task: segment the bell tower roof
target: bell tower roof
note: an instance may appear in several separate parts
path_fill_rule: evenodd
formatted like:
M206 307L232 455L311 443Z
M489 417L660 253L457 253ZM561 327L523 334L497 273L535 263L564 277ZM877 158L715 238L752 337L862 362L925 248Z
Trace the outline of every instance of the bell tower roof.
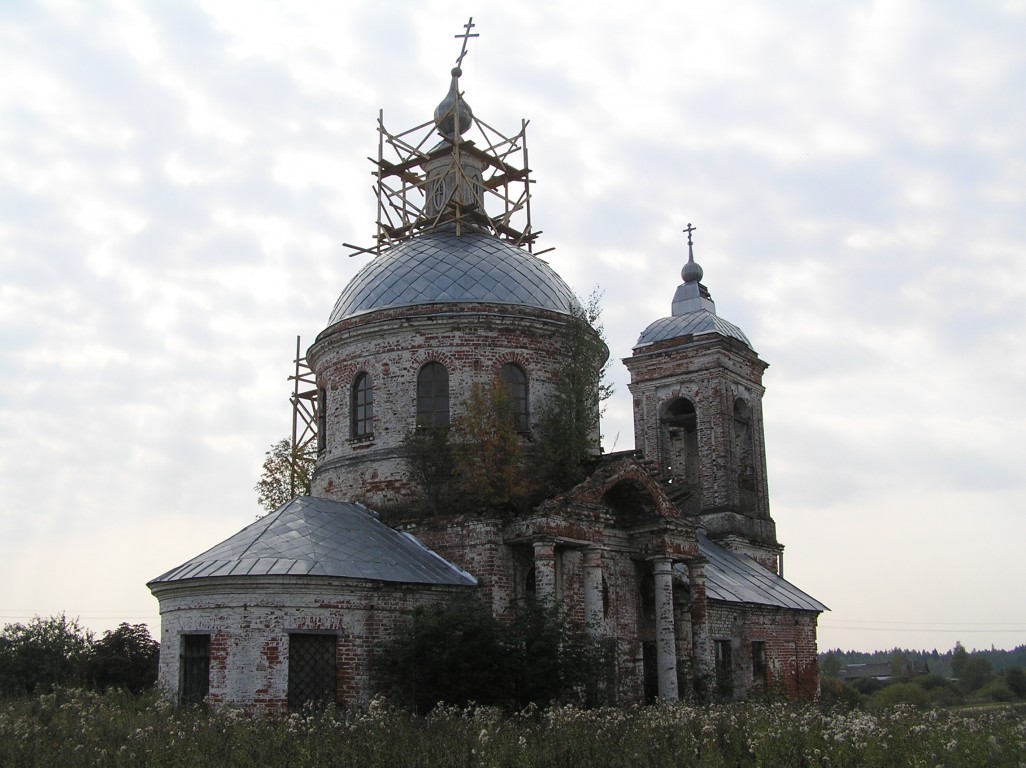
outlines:
M684 230L688 237L688 259L681 272L683 283L678 286L674 295L671 308L671 316L656 321L643 331L635 345L634 350L659 342L681 337L714 333L741 341L751 349L751 344L740 328L717 316L714 302L707 287L700 282L703 278L705 270L694 260L693 233L697 228L690 223Z

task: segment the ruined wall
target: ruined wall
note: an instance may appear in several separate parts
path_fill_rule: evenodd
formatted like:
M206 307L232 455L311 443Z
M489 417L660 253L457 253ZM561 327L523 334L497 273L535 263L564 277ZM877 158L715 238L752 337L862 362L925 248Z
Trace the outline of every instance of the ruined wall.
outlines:
M184 632L210 634L209 701L214 705L234 705L256 712L279 713L287 710L289 639L290 632L330 633L337 637L336 670L336 700L340 705L364 705L372 694L374 650L388 644L413 608L467 592L465 588L393 584L355 580L308 577L210 578L156 586L153 591L160 601L162 631L158 686L168 698L177 698L179 687L181 637Z

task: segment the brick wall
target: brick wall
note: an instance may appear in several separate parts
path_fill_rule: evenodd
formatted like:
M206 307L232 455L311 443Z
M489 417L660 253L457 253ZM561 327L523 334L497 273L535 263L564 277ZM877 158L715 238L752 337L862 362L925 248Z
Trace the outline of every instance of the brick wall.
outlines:
M450 416L457 414L475 385L490 386L495 382L504 363L516 363L526 372L528 380L529 417L533 420L551 390L561 361L562 330L567 316L537 309L491 305L454 304L422 306L380 311L342 321L324 331L306 355L324 395L326 432L312 484L313 494L348 501L357 500L372 506L399 502L413 491L402 460L402 441L416 426L417 375L424 364L435 360L446 367L449 374ZM351 387L356 374L366 371L372 383L374 403L373 436L354 440L351 431Z
M733 697L741 699L761 690L761 686L753 678L752 642L765 643L766 665L765 690L783 694L791 698L817 698L819 694L819 675L816 636L817 613L791 610L766 606L744 605L709 601L710 634L713 640L729 640L731 644Z
M370 698L375 649L387 645L413 609L466 592L468 588L392 584L354 580L307 577L206 578L154 586L160 605L162 632L158 685L169 698L178 694L180 637L184 633L211 634L209 700L214 704L228 704L259 712L277 713L287 709L289 632L324 632L337 635L337 702L343 705L364 705Z
M766 366L750 349L733 340L710 336L668 347L647 348L624 360L631 374L630 390L634 398L635 444L646 458L661 461L663 451L660 419L669 403L679 397L687 398L695 407L697 416L701 506L705 509L744 509L750 517L769 519L762 409L762 373ZM750 408L750 449L741 445L735 432L734 403L737 398L743 399ZM755 501L744 501L739 483L742 454L747 454L754 471Z

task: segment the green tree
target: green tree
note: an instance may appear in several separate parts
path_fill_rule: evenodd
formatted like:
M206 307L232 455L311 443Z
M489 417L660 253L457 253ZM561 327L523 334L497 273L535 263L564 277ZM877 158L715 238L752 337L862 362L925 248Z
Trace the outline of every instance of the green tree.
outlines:
M54 686L79 684L84 681L92 652L92 634L81 626L76 619L69 619L63 614L48 618L35 617L26 624L7 624L0 634L0 692L9 695L28 694L50 691Z
M1021 698L1026 697L1026 672L1020 667L1008 667L1004 673L1005 681L1009 689L1017 696Z
M968 695L983 687L993 677L990 663L985 657L971 655L962 667L958 679L958 686L963 694Z
M955 677L960 677L963 669L970 658L968 653L960 641L957 641L951 653L951 666L952 672Z
M134 693L138 693L150 687L156 682L158 670L159 644L151 638L147 627L143 624L131 625L123 621L116 629L106 631L103 636L93 644L93 651L89 664L89 678L92 685L102 689L113 687L125 688Z
M381 664L385 687L403 702L411 704L424 714L440 702L462 707L472 702L485 705L508 706L511 701L512 689L511 655L505 628L477 599L466 597L416 611L409 625L385 651Z
M612 385L606 381L609 357L600 320L599 294L593 293L585 305L575 304L564 327L561 341L562 361L556 372L553 390L541 409L537 421L538 438L533 451L533 477L542 496L565 490L583 479L588 462L599 450L598 420L602 402L612 394Z
M590 637L583 625L556 611L534 604L519 607L508 623L495 618L479 600L470 596L416 611L406 629L389 645L384 647L378 662L381 686L423 714L440 702L461 707L471 702L518 710L533 702L542 705L556 701L567 701L590 706L610 703L614 700L613 677L615 644Z
M824 657L820 667L824 677L839 678L842 667L841 660L832 651Z
M444 427L423 427L415 430L407 435L403 442L404 458L407 471L420 490L423 503L432 514L441 514L454 500L454 465L453 450L449 438L449 429Z
M514 661L514 703L518 710L532 703L542 706L556 702L567 702L585 706L597 706L615 703L615 640L593 637L583 623L572 619L566 611L530 600L518 606L509 625L510 651Z
M261 475L254 489L257 493L260 506L267 512L273 511L298 496L309 495L311 478L314 465L314 457L308 454L295 451L290 438L284 438L277 442L266 452Z
M523 438L517 430L513 406L506 388L500 380L486 388L475 384L470 396L463 404L462 412L454 419L449 435L452 446L456 490L465 501L474 506L513 509L521 503L528 490L522 451Z

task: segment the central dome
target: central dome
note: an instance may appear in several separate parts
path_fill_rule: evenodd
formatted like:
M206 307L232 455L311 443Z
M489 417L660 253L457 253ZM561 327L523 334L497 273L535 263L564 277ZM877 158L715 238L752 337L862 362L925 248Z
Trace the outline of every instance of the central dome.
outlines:
M525 306L569 314L576 301L573 292L548 264L524 250L491 235L465 230L460 236L450 229L421 234L391 248L363 267L342 292L330 316L329 326L352 316L382 309L438 303L483 303Z

